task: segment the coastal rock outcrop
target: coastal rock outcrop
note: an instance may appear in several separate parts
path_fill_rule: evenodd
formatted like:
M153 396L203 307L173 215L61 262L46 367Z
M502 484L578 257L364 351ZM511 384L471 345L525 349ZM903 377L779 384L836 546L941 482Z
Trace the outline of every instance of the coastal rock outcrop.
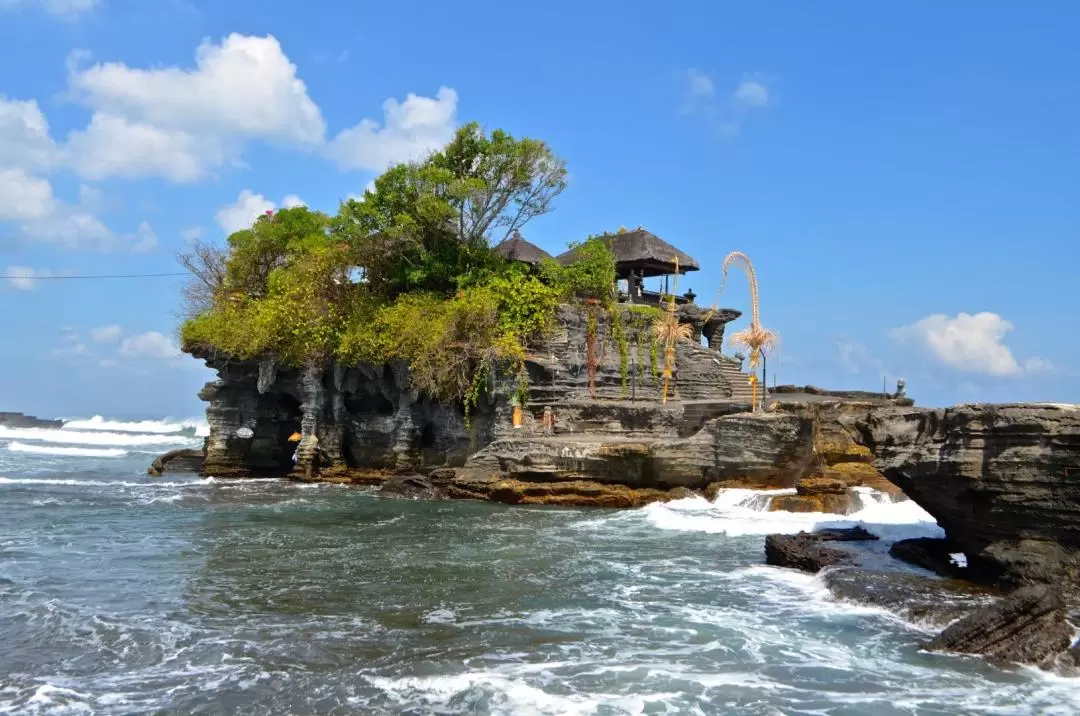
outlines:
M1034 584L1059 584L1069 600L1080 599L1080 406L1049 404L1008 404L1004 405L965 405L944 409L883 407L847 421L847 428L874 453L874 466L935 518L957 550L967 555L969 577L1013 587Z
M63 427L63 420L57 420L43 419L17 412L4 412L0 411L0 426L12 428L30 428L59 429Z
M160 476L166 473L198 473L202 470L205 458L205 452L200 449L177 449L165 453L154 460L147 471L150 476Z
M875 541L880 538L860 527L841 529L828 529L810 533L803 532L793 535L774 534L766 536L765 547L766 563L773 566L788 567L811 573L815 573L827 567L842 564L851 561L850 554L842 550L825 546L829 542Z
M1019 589L993 604L977 610L946 628L941 634L926 644L928 650L982 655L997 661L1050 666L1054 659L1069 648L1073 640L1074 628L1067 622L1065 602L1055 590L1045 584Z

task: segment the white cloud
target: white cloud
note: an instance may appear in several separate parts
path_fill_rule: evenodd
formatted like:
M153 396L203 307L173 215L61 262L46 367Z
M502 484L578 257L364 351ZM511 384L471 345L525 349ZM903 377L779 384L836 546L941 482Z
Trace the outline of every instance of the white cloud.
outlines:
M204 177L209 169L223 165L229 156L220 138L210 135L198 135L181 130L165 128L106 113L95 113L86 129L71 134L66 145L68 160L77 173L92 180L113 177L133 178L161 176L178 183L194 182Z
M282 206L286 209L294 208L307 205L307 203L297 195L293 194L289 194L283 199Z
M1055 366L1049 361L1045 359L1037 357L1032 357L1024 360L1024 370L1028 373L1050 373L1056 370Z
M232 33L218 45L206 40L195 51L195 68L136 69L114 62L73 70L70 80L71 88L93 109L161 127L203 135L224 135L317 144L324 138L325 126L320 110L307 94L306 86L296 75L296 68L285 55L278 40L274 36L256 37Z
M1028 372L1046 371L1050 363L1034 356L1021 365L1003 341L1014 326L997 313L983 312L977 314L958 313L954 318L941 314L928 315L911 325L892 330L891 334L895 339L912 342L926 349L942 363L958 370L1000 377L1014 377Z
M767 105L769 101L769 92L766 86L759 80L748 78L744 78L733 94L734 101L740 106L749 108L754 107L761 107Z
M709 120L721 134L732 135L738 134L741 124L748 113L768 106L771 101L771 95L764 79L755 75L746 75L728 96L719 96L714 81L710 75L695 69L688 69L682 79L685 93L684 112L700 115Z
M47 277L52 275L51 272L45 269L36 270L30 267L11 265L5 271L5 276L9 284L16 290L29 291L34 289L37 285L36 277Z
M0 9L9 8L17 8L21 6L32 7L39 7L54 15L67 18L72 18L90 10L99 5L100 0L0 0Z
M205 235L205 230L199 226L184 228L180 232L181 236L185 243L190 244L194 243Z
M82 250L109 251L115 249L118 243L116 235L96 217L89 213L58 203L53 213L21 224L22 233L34 241L53 244L69 250Z
M690 96L695 99L710 99L715 96L716 92L715 85L710 75L692 68L687 70L686 77L688 86L687 89Z
M0 168L0 220L18 221L35 220L46 217L55 211L56 203L53 197L51 185L47 180L31 176L21 168Z
M130 358L174 359L181 355L179 348L173 340L155 331L151 331L124 339L119 350L119 355Z
M215 215L217 222L228 235L241 230L250 228L256 218L268 211L273 209L277 206L261 194L254 193L250 190L246 189L241 191L236 202L221 208Z
M337 161L340 168L380 172L395 163L419 159L440 148L452 139L455 127L458 96L453 89L441 87L434 98L424 97L409 93L403 103L391 98L383 103L384 119L383 124L366 118L353 127L340 132L327 148L328 155Z
M115 342L122 336L122 328L120 325L112 324L93 329L89 332L92 340L96 342L103 343Z
M848 372L854 374L866 374L878 377L890 373L883 361L876 356L865 344L846 337L841 337L836 342L838 364Z
M24 101L18 100L10 100L0 95L0 166L10 166L33 170L53 166L60 158L59 150L50 135L48 123L35 100Z
M152 227L147 221L141 222L136 231L136 240L130 249L134 253L147 253L156 249L159 244L157 236Z
M96 188L84 184L79 186L79 205L88 211L97 212L101 210L104 204L104 192Z

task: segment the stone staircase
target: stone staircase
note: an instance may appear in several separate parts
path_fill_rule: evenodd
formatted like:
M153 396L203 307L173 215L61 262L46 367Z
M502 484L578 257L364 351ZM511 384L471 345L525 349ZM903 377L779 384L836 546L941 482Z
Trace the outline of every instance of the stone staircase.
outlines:
M750 403L752 399L752 388L749 382L749 374L740 370L740 363L736 360L723 356L716 356L721 366L721 375L728 383L732 390L731 400L741 402Z

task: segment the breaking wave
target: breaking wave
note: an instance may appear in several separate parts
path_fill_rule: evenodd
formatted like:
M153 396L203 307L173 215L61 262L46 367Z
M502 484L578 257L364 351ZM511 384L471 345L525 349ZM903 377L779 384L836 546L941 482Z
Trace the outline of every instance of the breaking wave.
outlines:
M106 419L102 416L98 415L87 419L73 419L64 421L64 428L75 430L104 431L161 434L188 432L197 437L204 437L209 434L209 427L205 420L194 418L179 421L173 420L114 421Z
M194 437L190 435L142 434L118 432L84 431L65 428L60 430L36 428L11 428L0 426L0 439L18 440L77 445L112 446L149 446L184 445L193 443Z
M866 488L855 488L860 504L860 510L847 515L816 512L799 513L769 510L773 496L796 494L794 489L766 491L743 489L721 490L713 502L700 497L686 498L666 503L652 503L643 508L649 523L659 529L740 536L780 533L793 534L802 531L812 531L820 527L845 527L862 526L880 537L892 540L918 536L943 537L944 533L932 516L911 500L894 502L885 494Z
M115 448L104 448L100 449L71 447L61 447L45 445L33 445L17 442L12 442L7 447L8 451L15 452L56 456L114 458L127 456L128 451Z

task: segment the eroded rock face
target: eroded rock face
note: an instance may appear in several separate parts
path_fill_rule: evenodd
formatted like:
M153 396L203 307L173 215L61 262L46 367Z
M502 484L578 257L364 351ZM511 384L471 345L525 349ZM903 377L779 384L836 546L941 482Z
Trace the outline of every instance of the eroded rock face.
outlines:
M228 477L293 475L302 479L315 474L335 479L365 479L361 472L405 472L445 465L461 466L468 456L512 432L510 398L516 382L512 376L491 384L486 399L467 422L462 407L441 404L411 390L407 367L401 364L347 366L334 362L300 368L277 365L272 357L256 360L234 360L214 352L190 348L190 352L217 371L220 379L206 385L199 397L206 401L210 431L203 474ZM561 307L557 317L557 329L531 347L525 367L531 385L531 401L525 418L526 432L538 430L544 404L556 404L559 432L596 432L626 435L685 437L693 434L714 417L748 407L736 401L750 394L737 362L700 346L682 342L677 348L677 368L667 407L659 404L659 359L650 348L651 337L629 331L630 313L619 314L627 339L620 344L611 314L605 310ZM586 349L591 311L595 328L595 361L590 361ZM687 314L685 320L701 322L701 317Z
M1080 596L1080 407L1052 405L965 405L946 409L882 408L850 421L849 426L875 454L875 467L938 520L949 538L967 557L972 576L1013 586L1032 584L1058 584L1071 600Z
M555 483L584 480L641 489L668 490L679 488L702 490L715 483L765 487L793 487L814 465L811 436L813 427L809 420L791 415L745 413L720 417L709 421L698 432L687 438L654 437L646 438L567 434L548 436L524 435L499 438L470 458L455 479L479 482L508 478L526 481Z
M951 625L925 646L930 650L984 655L998 661L1040 665L1047 664L1070 647L1074 630L1067 621L1065 602L1055 590L1046 585L1021 588L993 604L978 610Z
M205 458L205 452L200 449L178 449L167 452L155 459L147 471L150 476L160 476L166 473L197 473L201 472Z

